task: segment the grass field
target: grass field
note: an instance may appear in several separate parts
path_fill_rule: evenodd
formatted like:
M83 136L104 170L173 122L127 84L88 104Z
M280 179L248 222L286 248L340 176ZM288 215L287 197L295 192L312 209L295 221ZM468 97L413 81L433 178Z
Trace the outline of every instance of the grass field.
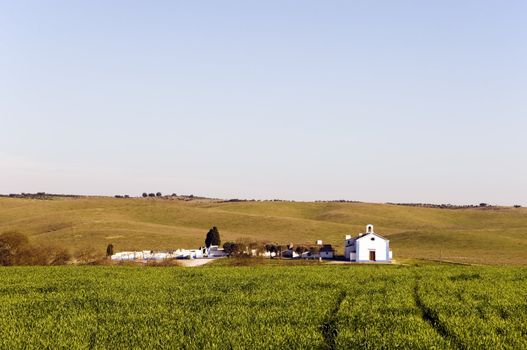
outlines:
M523 208L505 208L448 210L376 204L346 203L256 202L226 203L153 199L119 199L100 197L87 198L58 198L47 200L0 198L0 232L15 230L28 235L33 242L63 245L73 250L88 246L104 253L107 244L113 243L117 251L133 249L168 249L182 247L197 247L203 244L205 234L211 226L218 226L223 241L245 237L255 241L303 244L312 243L317 239L333 244L342 255L344 235L361 233L367 223L375 224L375 231L389 238L396 259L416 258L448 260L462 262L490 264L527 264L527 210Z
M229 267L213 265L199 268L123 267L0 267L0 349L105 349L151 349L155 348L204 349L242 348L359 349L397 348L402 349L527 349L527 269L518 267L427 266L423 267L334 265Z

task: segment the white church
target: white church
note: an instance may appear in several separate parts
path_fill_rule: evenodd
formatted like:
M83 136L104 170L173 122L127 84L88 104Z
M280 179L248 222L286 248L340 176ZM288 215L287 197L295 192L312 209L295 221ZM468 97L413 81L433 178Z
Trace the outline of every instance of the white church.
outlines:
M375 233L374 230L373 225L370 224L366 226L366 232L360 234L357 238L353 238L351 235L346 235L345 240L345 259L354 262L372 262L389 263L392 259L392 252L389 247L389 240Z

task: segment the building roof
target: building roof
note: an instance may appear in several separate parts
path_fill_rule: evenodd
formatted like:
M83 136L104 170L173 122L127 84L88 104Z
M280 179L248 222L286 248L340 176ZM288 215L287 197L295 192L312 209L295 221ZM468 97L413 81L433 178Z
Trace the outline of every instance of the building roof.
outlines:
M325 244L320 248L320 252L333 252L334 250L331 244Z
M366 233L361 236L355 239L357 240L361 239L370 235L372 235L377 236L377 237L382 239L388 241L388 239L376 233Z

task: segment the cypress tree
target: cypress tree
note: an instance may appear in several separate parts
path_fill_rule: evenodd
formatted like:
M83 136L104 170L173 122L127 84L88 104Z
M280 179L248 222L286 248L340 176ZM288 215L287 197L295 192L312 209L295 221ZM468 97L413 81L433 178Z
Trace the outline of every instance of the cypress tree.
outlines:
M109 244L107 247L106 252L107 257L109 257L113 255L114 249L113 244Z
M205 244L208 249L211 245L217 245L218 247L221 243L221 240L219 231L216 226L214 226L207 232L205 240Z

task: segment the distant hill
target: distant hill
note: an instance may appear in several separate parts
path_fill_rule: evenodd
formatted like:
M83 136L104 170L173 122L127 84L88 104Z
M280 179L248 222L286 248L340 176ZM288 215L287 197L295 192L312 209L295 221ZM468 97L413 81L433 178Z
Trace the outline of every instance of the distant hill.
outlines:
M31 198L0 198L0 232L15 230L28 235L34 243L47 243L67 246L72 250L86 247L104 251L107 244L112 243L116 250L171 249L181 247L197 247L203 244L206 232L212 226L218 226L223 241L246 238L257 241L285 243L310 243L320 239L335 246L339 254L343 254L343 241L346 234L356 235L364 230L365 224L374 224L376 232L389 238L396 259L409 258L439 259L462 262L493 264L527 264L527 210L523 208L495 207L457 209L456 210L395 205L340 202L280 202L238 201L224 202L220 200L168 198L51 197L43 199Z

